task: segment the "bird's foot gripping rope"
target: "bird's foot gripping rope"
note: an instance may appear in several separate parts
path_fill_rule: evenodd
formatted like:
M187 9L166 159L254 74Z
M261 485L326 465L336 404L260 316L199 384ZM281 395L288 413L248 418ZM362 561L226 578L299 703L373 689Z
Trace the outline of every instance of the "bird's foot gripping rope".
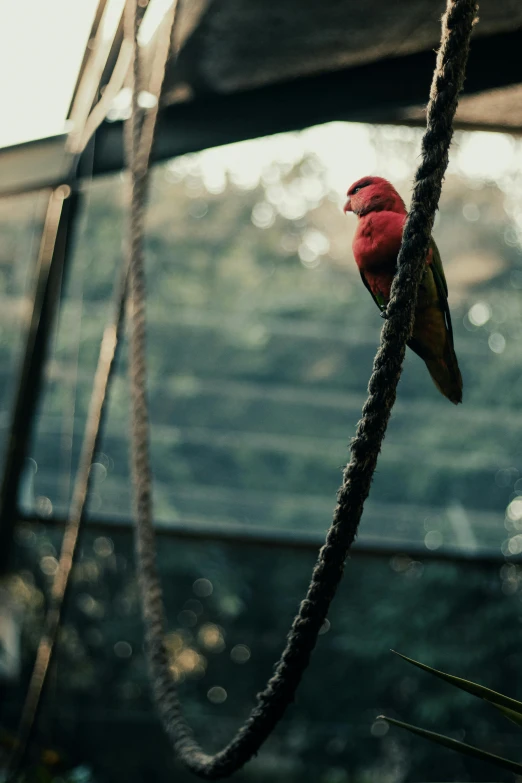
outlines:
M369 385L369 393L351 447L351 458L345 469L332 524L314 570L308 591L290 630L286 646L271 678L248 719L228 745L212 757L201 750L183 716L177 692L171 676L164 641L164 611L156 563L151 495L152 484L148 447L148 414L146 396L144 280L143 259L143 220L147 173L141 166L137 153L140 124L136 94L140 76L139 60L135 55L133 112L128 125L128 158L131 171L130 270L131 339L130 362L132 405L132 451L137 561L147 642L147 654L154 692L165 730L179 759L194 773L205 779L216 779L229 776L247 762L259 749L293 699L342 575L346 556L355 537L395 398L403 363L406 343L411 334L417 295L452 138L452 123L464 77L471 32L477 8L475 0L448 0L442 26L442 38L428 104L427 126L422 145L422 161L416 174L411 211L405 226L396 274ZM136 0L127 0L127 35L135 46L138 26Z

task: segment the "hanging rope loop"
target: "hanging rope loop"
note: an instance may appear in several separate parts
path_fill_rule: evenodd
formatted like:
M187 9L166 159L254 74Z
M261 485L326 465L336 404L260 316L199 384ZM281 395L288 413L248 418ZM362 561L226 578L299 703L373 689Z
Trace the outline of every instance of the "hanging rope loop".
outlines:
M430 94L421 160L415 179L411 209L406 225L379 349L374 361L367 400L351 446L351 458L345 470L332 523L318 558L306 596L293 623L281 659L245 724L224 749L212 757L202 752L182 714L165 647L162 593L156 567L148 435L149 430L146 391L145 285L143 243L145 205L151 153L166 62L172 45L177 3L173 0L157 41L150 91L158 98L155 106L146 114L137 104L142 78L136 37L147 5L140 0L126 0L126 51L133 54L133 97L131 117L126 126L126 147L131 175L128 262L115 296L115 314L102 343L69 522L66 530L53 595L20 726L18 748L10 763L10 779L14 778L22 764L35 721L54 646L89 489L90 468L99 438L127 297L131 306L131 340L130 363L132 407L132 460L135 492L136 550L149 664L160 715L176 754L189 769L206 780L231 776L257 752L293 699L344 570L345 560L355 537L394 401L404 359L405 345L411 334L417 293L448 158L453 119L464 78L472 27L477 10L476 0L448 0L442 27L442 39ZM93 131L104 114L100 108L89 126ZM124 57L116 81L126 70Z
M435 213L447 164L453 119L464 78L471 33L477 7L475 0L448 0L442 27L442 39L431 90L422 149L422 160L415 178L411 210L405 226L396 275L379 348L374 361L367 400L351 446L351 458L345 469L332 524L314 570L307 594L291 627L286 646L271 678L260 694L250 716L229 744L212 757L201 750L183 716L176 688L170 674L168 657L164 642L164 611L156 563L151 493L152 480L149 456L145 350L145 281L143 263L143 223L146 174L136 153L139 130L139 109L136 96L140 78L139 60L135 56L133 112L128 124L127 153L131 172L130 259L131 345L130 356L132 411L132 456L137 560L147 644L147 653L155 697L166 732L177 756L194 773L205 779L216 779L232 775L257 752L292 701L343 573L345 560L356 534L394 402L403 363L406 343L411 334L418 287L422 275ZM128 0L126 34L135 46L139 24L136 0Z
M113 297L113 312L103 334L86 421L79 464L68 518L65 528L57 570L54 578L42 635L39 645L17 732L17 740L8 763L7 777L10 783L16 780L25 763L30 744L35 730L54 653L63 610L69 587L72 568L76 555L89 495L92 463L99 446L110 386L114 374L115 360L123 329L126 299L128 269L124 268L115 283ZM171 49L178 3L173 2L157 34L155 55L147 90L156 97L156 105L147 113L139 113L140 134L136 136L136 151L140 172L141 200L144 204L149 161L166 63ZM107 113L111 98L120 89L134 54L134 44L125 41L110 79L102 98L89 115L84 126L71 142L74 154L71 171L75 174L81 153ZM55 193L62 201L68 195L62 187ZM51 213L51 232L56 221ZM145 9L139 8L142 17Z

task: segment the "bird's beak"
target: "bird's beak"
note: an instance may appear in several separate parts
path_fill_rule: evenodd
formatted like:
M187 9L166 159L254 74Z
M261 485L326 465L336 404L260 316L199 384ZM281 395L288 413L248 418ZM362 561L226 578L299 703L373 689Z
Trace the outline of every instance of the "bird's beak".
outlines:
M351 199L349 196L343 208L344 213L353 212L353 209L351 203Z

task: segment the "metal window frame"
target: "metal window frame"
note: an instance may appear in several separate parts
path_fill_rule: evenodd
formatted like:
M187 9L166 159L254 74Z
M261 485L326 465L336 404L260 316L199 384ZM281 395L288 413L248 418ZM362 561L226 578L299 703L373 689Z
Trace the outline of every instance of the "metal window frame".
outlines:
M197 524L177 521L156 526L156 537L165 540L173 539L196 543L200 542L257 548L273 548L316 553L324 545L325 531L298 531L232 523L217 523ZM522 564L522 555L503 556L498 549L481 545L469 550L454 546L445 546L435 550L429 550L420 543L402 542L382 536L373 540L356 539L351 551L352 556L373 556L387 560L398 555L421 561L446 561L460 563L473 563L491 566L496 564L501 565L505 563ZM133 535L134 525L131 521L96 516L87 520L84 531L101 535ZM65 518L57 516L45 518L34 515L19 514L16 519L18 524L47 526L51 529L62 529L66 522Z
M309 76L231 94L196 93L193 99L164 107L160 116L152 160L157 162L188 153L249 139L296 130L333 121L346 121L391 124L422 124L401 119L400 109L426 104L426 85L430 83L435 57L434 51L424 51L323 74ZM0 150L0 197L61 184L67 171L66 136L62 135L18 145ZM522 83L522 29L474 39L469 59L464 95L472 95ZM97 133L94 157L83 155L79 164L78 177L94 177L120 171L124 167L123 122L104 122ZM500 126L492 122L479 125L456 122L456 128L490 130L521 134L522 128Z
M159 117L152 161L157 162L181 155L236 142L305 128L334 121L344 121L386 124L423 124L419 122L404 123L400 110L408 107L425 105L435 62L435 51L425 51L409 55L386 59L378 62L328 73L310 76L226 95L196 94L192 100L166 106ZM522 29L475 39L471 48L465 85L465 95L478 94L485 91L522 83ZM92 169L96 176L121 170L124 166L122 122L105 123L97 140ZM522 129L484 124L479 129L522 134ZM454 127L475 130L476 126L457 122ZM80 165L80 175L86 170Z

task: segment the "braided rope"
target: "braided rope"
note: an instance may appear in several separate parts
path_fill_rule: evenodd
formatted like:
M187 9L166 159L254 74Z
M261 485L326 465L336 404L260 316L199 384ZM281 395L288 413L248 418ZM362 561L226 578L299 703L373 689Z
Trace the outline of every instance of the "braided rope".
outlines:
M86 422L79 463L67 522L65 527L57 570L53 580L49 604L17 733L16 744L8 763L7 779L13 782L23 766L36 724L56 646L56 642L80 535L84 522L91 481L91 466L100 442L110 387L115 367L115 361L123 330L128 281L128 270L126 266L116 280L113 295L113 313L103 333ZM175 0L159 31L148 89L157 99L154 107L143 118L143 129L137 140L136 152L141 170L147 173L167 60L171 49L178 3ZM101 100L88 117L73 164L75 170L80 154L102 121L110 105L110 100ZM134 50L132 45L130 58L128 42L124 42L115 69L105 94L110 97L118 87L128 70ZM142 179L141 199L145 198L145 175Z
M169 663L164 641L164 614L161 589L157 570L152 512L152 479L148 447L149 427L146 395L145 326L145 286L143 262L143 229L146 174L135 154L140 126L136 90L134 94L132 116L129 121L128 154L131 169L130 264L131 342L130 364L132 407L132 464L135 493L136 551L149 664L155 696L164 727L176 754L191 771L205 779L216 779L229 776L247 762L259 749L292 701L343 573L345 560L356 534L395 398L405 353L405 345L411 334L418 288L423 272L435 213L448 160L453 118L464 79L471 32L477 9L476 0L447 0L447 9L443 18L441 44L431 90L427 116L427 126L422 145L422 161L415 178L411 210L406 224L380 345L374 361L367 400L351 446L351 458L345 469L332 524L314 570L307 594L292 625L284 652L250 716L229 744L212 757L201 750L183 716L176 688L169 671ZM136 40L139 23L135 0L128 0L126 34ZM139 84L141 66L135 57L134 84Z

